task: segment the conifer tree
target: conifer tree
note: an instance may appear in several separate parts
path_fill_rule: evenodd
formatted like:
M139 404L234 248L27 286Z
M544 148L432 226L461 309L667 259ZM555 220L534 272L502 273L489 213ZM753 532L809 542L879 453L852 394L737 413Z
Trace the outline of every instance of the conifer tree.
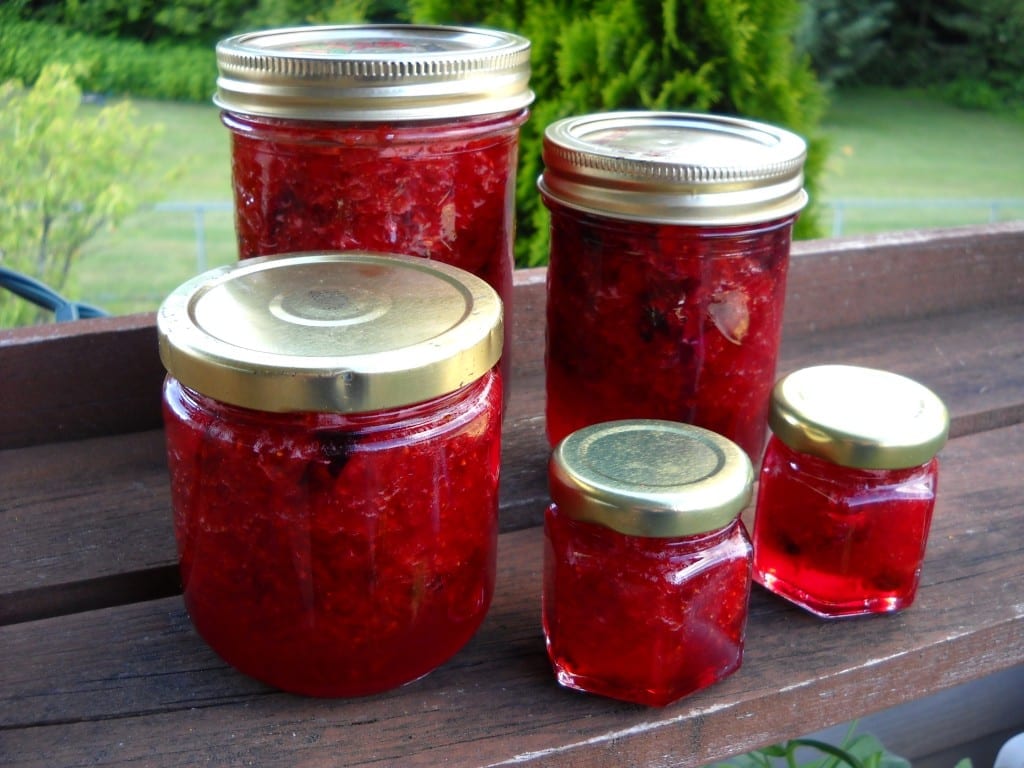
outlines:
M463 0L411 0L412 21L427 23L457 23L508 29L532 40L532 85L537 95L531 118L523 129L518 197L517 262L521 265L542 264L547 258L547 219L535 187L541 169L540 146L544 127L555 119L575 114L623 109L698 111L737 115L766 121L791 129L809 140L807 183L813 202L826 151L818 128L824 107L823 91L806 61L795 54L792 38L800 21L799 0L512 0L497 0L485 5ZM814 203L798 221L798 237L817 234Z

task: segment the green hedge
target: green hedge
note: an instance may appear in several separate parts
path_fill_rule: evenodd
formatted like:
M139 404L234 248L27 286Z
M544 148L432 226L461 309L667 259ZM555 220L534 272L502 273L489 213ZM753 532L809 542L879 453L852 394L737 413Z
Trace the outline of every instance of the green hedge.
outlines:
M213 93L216 76L215 54L211 46L150 44L121 39L93 37L49 23L19 19L8 12L0 11L3 39L0 45L0 82L16 78L26 84L34 83L46 64L56 61L72 65L76 70L79 87L86 92L113 95L128 95L143 98L196 101L207 101Z
M797 222L797 238L820 235L817 195L827 149L818 125L825 106L824 94L806 58L796 54L792 41L800 20L800 0L700 0L494 0L486 5L463 0L409 0L409 19L421 23L460 23L515 31L532 40L532 85L538 97L521 139L516 256L520 266L547 262L547 212L540 203L535 184L541 169L541 138L545 125L567 115L622 109L688 110L734 114L783 125L810 140L805 180L813 201ZM189 44L149 43L112 37L92 37L65 27L19 16L16 4L0 11L4 39L0 47L0 81L14 77L32 83L45 64L56 59L80 68L80 85L84 91L149 98L207 101L215 88L216 68L214 46L197 42ZM260 0L238 24L274 9L279 25L300 12L306 21L351 22L363 4L370 19L382 0L336 0L316 18L308 13L317 0ZM405 18L389 1L389 14ZM219 0L225 8L234 0Z

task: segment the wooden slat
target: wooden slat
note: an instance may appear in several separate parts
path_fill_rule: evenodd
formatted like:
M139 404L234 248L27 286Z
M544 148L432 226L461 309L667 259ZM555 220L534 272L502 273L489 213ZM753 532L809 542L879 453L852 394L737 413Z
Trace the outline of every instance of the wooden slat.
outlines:
M176 589L166 470L161 432L152 431L25 448L0 452L0 624L166 595ZM933 387L951 408L954 434L965 434L1024 421L1024 305L1004 304L939 318L911 319L868 328L843 328L785 340L780 368L783 372L817 362L840 362L878 366L910 375ZM542 375L517 379L505 425L500 525L507 531L539 524L547 499L547 445L544 432Z
M192 633L178 597L0 628L0 757L10 766L153 763L163 766L257 764L261 765L550 766L696 765L896 704L1019 664L1024 657L1024 544L1019 474L1024 458L1024 424L954 439L944 453L942 486L917 603L904 614L824 623L758 590L754 593L744 666L736 675L669 708L649 709L559 690L545 660L539 621L541 534L536 527L502 535L496 601L482 631L456 658L424 679L389 694L348 701L311 700L274 692L231 671Z
M0 448L41 444L157 427L160 423L159 389L164 373L157 352L157 340L153 315L136 315L127 317L90 319L69 323L0 331Z
M1024 302L1024 221L986 226L795 243L787 295L785 335L795 336L876 322L923 316L994 304ZM152 313L121 318L87 320L69 324L0 331L0 449L154 428L160 425L156 394L163 372L157 353ZM516 376L533 377L543 369L544 269L517 270L512 355Z
M785 334L792 336L838 328L882 323L896 319L952 313L966 308L1024 302L1024 220L981 227L898 232L851 238L795 242L786 299Z

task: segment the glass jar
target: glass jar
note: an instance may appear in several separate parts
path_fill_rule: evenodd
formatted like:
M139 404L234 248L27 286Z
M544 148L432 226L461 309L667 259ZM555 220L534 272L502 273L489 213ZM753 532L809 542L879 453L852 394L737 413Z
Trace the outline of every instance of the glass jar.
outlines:
M647 705L663 706L721 679L738 669L742 660L751 576L751 546L739 514L751 498L752 469L748 456L731 441L701 428L658 420L626 420L593 425L573 433L557 445L550 462L551 504L546 513L542 612L547 651L558 680L565 687Z
M546 371L548 436L552 445L573 431L590 424L624 418L658 418L700 425L734 440L751 456L760 456L765 441L765 418L779 347L792 226L807 197L802 185L805 142L792 133L751 121L696 114L635 112L599 114L565 119L547 127L544 142L545 169L538 186L552 217L548 276Z
M164 390L164 412L174 518L185 603L196 630L217 653L242 672L286 691L317 696L355 696L385 690L422 676L452 656L474 634L490 605L495 579L502 384L497 368L503 336L500 299L485 282L457 268L418 259L351 252L252 259L202 275L183 285L164 302L157 316L161 355L168 372Z
M761 470L754 530L754 579L769 590L824 618L897 611L912 605L917 589L936 496L938 468L937 454L947 438L949 418L942 401L923 385L895 373L853 366L829 365L801 369L781 379L773 390L769 418L772 431Z
M529 89L530 41L510 33L480 29L402 25L359 25L278 29L231 36L216 47L220 75L214 102L222 108L222 121L230 129L236 224L240 257L325 249L394 252L438 260L464 269L486 280L502 297L507 318L511 315L515 194L519 131L534 95Z

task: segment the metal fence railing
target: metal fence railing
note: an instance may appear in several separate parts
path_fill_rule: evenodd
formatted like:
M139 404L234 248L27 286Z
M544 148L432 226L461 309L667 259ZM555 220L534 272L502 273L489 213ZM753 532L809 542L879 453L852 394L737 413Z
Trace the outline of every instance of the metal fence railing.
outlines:
M1024 198L972 199L838 199L825 201L822 205L830 223L830 236L835 237L857 233L924 226L955 226L1024 218ZM217 201L213 202L160 202L153 207L154 212L172 214L190 213L192 217L197 267L200 272L206 269L207 261L206 214L232 211L232 202Z
M846 199L828 200L822 205L831 215L831 237L838 237L848 233L852 213L858 215L856 232L893 230L907 228L952 226L987 223L1013 219L1024 219L1024 198L980 199Z
M229 212L233 210L233 203L226 201L216 201L214 202L160 202L155 204L151 210L158 213L191 213L195 241L197 273L205 272L208 264L206 218L208 213L218 213Z

